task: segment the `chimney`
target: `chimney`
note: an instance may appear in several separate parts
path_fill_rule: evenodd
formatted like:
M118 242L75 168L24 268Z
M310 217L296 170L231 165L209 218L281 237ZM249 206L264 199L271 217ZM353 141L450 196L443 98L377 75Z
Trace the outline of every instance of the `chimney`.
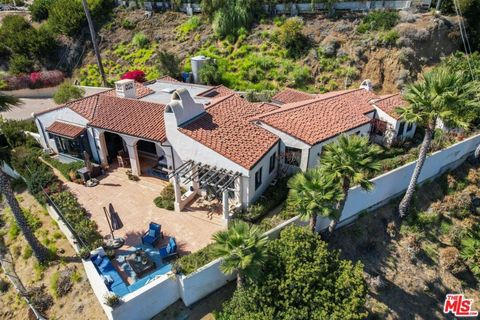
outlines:
M197 84L201 83L200 79L199 72L202 66L210 62L211 58L204 56L197 56L191 58L191 66L193 77L193 82Z
M170 117L172 113L174 117L175 127L178 127L190 121L205 112L205 109L203 104L195 102L188 91L184 88L175 90L172 95L171 101L167 105L165 109L165 119Z
M126 79L115 82L115 84L116 96L122 98L132 98L132 99L136 98L135 84L134 80Z
M364 89L368 91L372 91L373 88L371 80L367 79L363 81L362 82L360 86L361 89Z

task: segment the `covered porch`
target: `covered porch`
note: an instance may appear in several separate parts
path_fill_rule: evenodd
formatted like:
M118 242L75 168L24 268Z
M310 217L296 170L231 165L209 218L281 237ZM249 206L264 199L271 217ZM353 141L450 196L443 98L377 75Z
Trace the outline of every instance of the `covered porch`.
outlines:
M96 132L95 137L102 165L105 167L118 167L130 169L133 175L138 176L145 176L158 178L164 180L168 180L168 175L174 168L172 149L168 144L141 138L116 132L99 129L95 129Z

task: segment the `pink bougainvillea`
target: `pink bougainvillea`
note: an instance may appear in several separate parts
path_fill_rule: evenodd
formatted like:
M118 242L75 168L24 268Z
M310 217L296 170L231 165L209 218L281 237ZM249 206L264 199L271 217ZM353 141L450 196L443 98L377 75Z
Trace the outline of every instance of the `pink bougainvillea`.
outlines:
M134 81L142 83L146 81L144 72L140 70L135 70L127 72L125 74L121 76L122 81L123 80L126 79L136 80Z
M29 74L22 74L14 76L6 77L0 79L5 82L5 86L4 90L16 90L28 88L34 89L48 87L56 86L64 81L64 74L60 71L54 70L52 71L47 71L33 72Z

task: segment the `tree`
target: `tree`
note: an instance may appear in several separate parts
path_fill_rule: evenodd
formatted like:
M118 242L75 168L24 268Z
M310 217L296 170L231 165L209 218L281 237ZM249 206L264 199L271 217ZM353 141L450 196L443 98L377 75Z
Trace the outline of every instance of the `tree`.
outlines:
M309 227L312 232L315 232L318 215L329 218L333 220L338 220L338 210L335 209L335 204L343 198L342 192L338 184L331 181L326 180L318 168L309 169L305 172L299 172L288 181L288 185L290 189L287 201L297 210L301 216L309 219Z
M33 21L40 22L47 19L48 17L49 8L54 1L55 0L34 0L32 4L29 7L29 8L31 15Z
M215 243L212 250L215 257L219 258L223 258L220 268L226 275L237 271L237 287L240 288L244 287L245 278L254 278L258 276L265 258L265 246L267 241L266 237L262 236L261 230L256 226L250 226L242 220L234 224L226 231L220 231L213 235L213 239Z
M101 57L96 38L96 34L89 8L87 2L87 0L82 0L82 3L87 20L91 37L93 47L97 62L97 63L102 80L102 83L104 87L108 87L108 82L105 74Z
M22 232L27 242L32 249L33 253L39 262L42 264L48 261L49 253L47 249L43 247L36 237L34 235L30 228L12 189L9 176L2 170L0 170L0 193L4 195L18 226ZM19 103L18 99L10 96L0 95L0 111L7 111L14 105ZM8 161L9 157L9 153L4 146L0 153L0 161L3 162Z
M199 73L199 77L202 84L211 85L216 85L221 84L222 80L222 74L219 70L218 66L215 62L209 61L209 62L205 64L200 68Z
M358 184L363 190L372 190L373 184L369 179L370 176L380 170L380 165L378 157L382 150L379 146L370 144L368 138L355 135L341 135L336 141L325 146L320 161L320 167L322 174L326 175L328 179L340 184L344 196L337 204L337 209L341 216L345 205L350 187ZM329 235L333 232L339 219L332 219L329 228Z
M308 40L303 33L304 23L302 17L293 17L288 19L280 26L278 39L281 45L287 48L290 56L295 57L299 56L303 52L308 48Z
M173 53L168 52L163 50L158 52L158 66L160 74L170 76L176 79L178 79L181 73L180 62L181 62L179 58Z
M236 291L231 299L223 305L223 309L218 316L219 320L315 319L364 319L368 316L364 308L366 299L367 289L363 276L363 265L358 261L355 265L350 261L340 259L338 251L328 250L327 244L318 235L300 227L290 226L281 232L279 239L270 241L267 245L267 259L263 266L262 277L254 281L247 287Z
M63 104L72 100L78 99L83 97L85 94L85 89L75 86L70 83L66 82L62 84L61 84L58 89L55 93L53 97L54 102L57 104Z
M397 110L403 120L409 123L415 123L419 126L423 127L425 131L423 141L420 147L418 159L409 184L405 194L399 205L399 214L402 218L406 216L415 190L416 185L432 141L435 128L438 119L441 119L446 126L451 128L456 127L467 128L472 117L479 109L479 97L478 92L480 88L477 81L464 82L462 73L452 71L446 68L441 67L432 70L424 74L423 78L412 84L408 85L403 96L408 105Z

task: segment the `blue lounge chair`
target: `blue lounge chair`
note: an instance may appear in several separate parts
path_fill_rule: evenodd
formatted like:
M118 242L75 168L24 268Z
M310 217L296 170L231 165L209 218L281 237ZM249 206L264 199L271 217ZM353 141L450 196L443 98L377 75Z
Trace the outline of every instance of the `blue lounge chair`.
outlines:
M159 251L162 258L162 259L166 259L177 256L177 246L175 240L175 238L171 237L167 245L163 247L161 247Z
M142 237L142 244L147 244L153 246L155 246L158 241L162 238L163 238L163 234L161 231L161 225L151 222L149 226L149 228Z

